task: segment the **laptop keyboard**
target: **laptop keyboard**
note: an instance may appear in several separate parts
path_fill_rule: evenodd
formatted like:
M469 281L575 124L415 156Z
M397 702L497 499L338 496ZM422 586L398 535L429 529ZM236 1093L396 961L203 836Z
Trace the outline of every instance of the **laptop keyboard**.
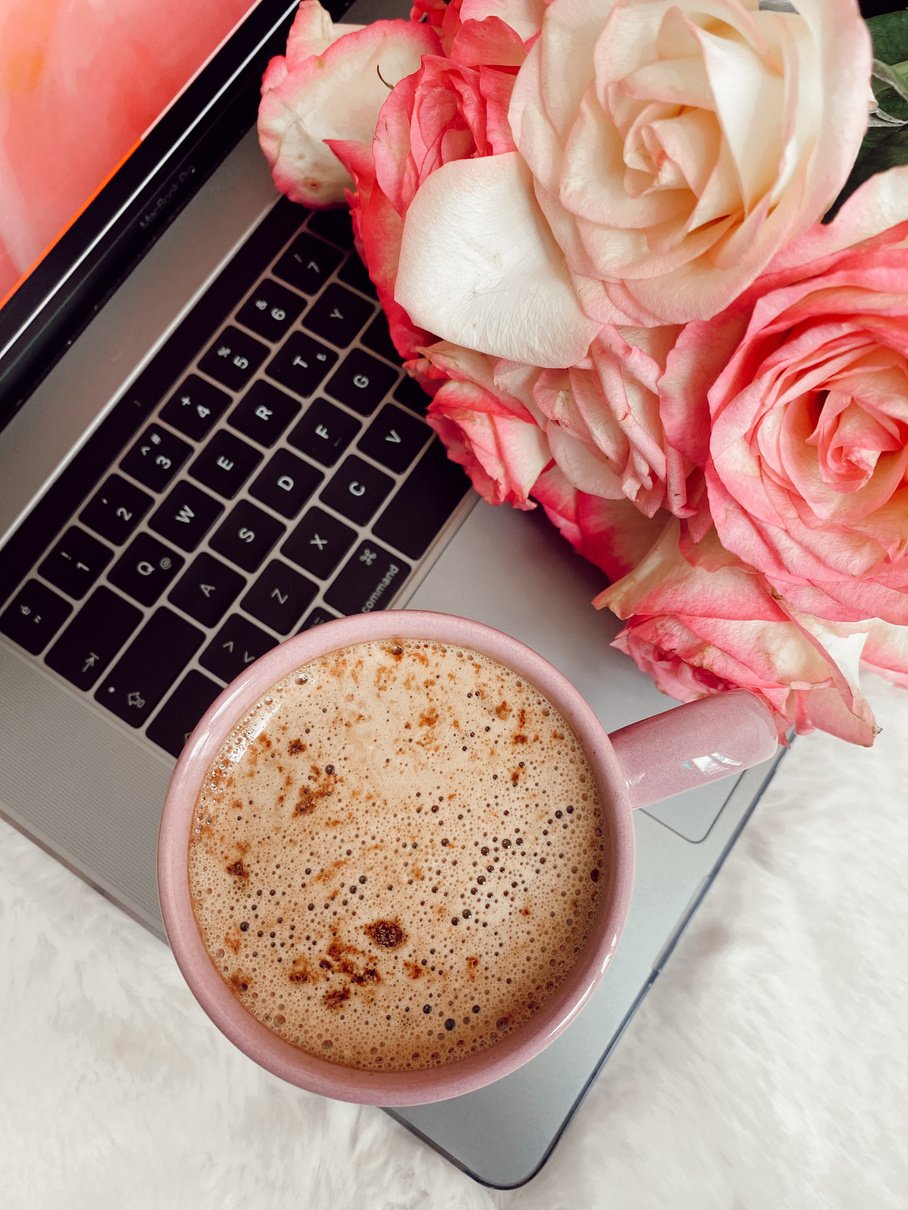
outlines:
M425 397L401 370L368 276L353 253L348 214L342 211L308 213L281 199L87 440L0 553L0 584L13 593L0 617L0 631L77 689L174 756L212 700L247 664L293 633L338 616L384 608L404 585L468 490L464 473L450 461L424 420Z

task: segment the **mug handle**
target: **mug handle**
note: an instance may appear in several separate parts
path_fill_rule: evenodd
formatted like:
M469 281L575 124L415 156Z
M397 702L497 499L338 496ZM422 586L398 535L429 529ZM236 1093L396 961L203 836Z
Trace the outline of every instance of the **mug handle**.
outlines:
M625 778L632 808L644 807L699 785L739 773L770 758L778 748L778 733L772 714L760 699L746 690L734 690L687 703L619 729L609 736Z

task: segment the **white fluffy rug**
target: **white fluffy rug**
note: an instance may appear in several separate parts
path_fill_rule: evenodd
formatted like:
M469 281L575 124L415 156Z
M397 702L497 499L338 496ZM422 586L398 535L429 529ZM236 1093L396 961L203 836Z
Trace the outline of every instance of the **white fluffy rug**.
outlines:
M227 1210L234 1207L268 1210L489 1210L493 1208L659 1210L884 1210L908 1207L908 802L908 696L875 679L869 688L884 733L869 754L817 735L798 742L632 1027L542 1173L524 1189L502 1194L476 1185L382 1114L305 1095L258 1070L215 1032L183 986L167 949L16 833L0 823L0 1200L3 1210Z

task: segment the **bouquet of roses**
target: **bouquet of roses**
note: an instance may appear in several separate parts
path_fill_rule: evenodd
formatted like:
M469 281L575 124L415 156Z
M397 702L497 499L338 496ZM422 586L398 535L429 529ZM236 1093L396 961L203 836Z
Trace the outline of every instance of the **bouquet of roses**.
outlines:
M303 0L283 56L271 62L264 78L258 133L279 189L309 206L349 203L357 248L378 291L398 353L429 395L428 420L487 501L544 510L560 531L610 582L595 602L627 622L616 643L669 694L685 700L744 686L774 710L781 733L819 728L866 745L878 730L857 682L862 663L908 687L908 166L908 11L864 21L854 0L469 0L417 0L409 19L336 26L317 0Z

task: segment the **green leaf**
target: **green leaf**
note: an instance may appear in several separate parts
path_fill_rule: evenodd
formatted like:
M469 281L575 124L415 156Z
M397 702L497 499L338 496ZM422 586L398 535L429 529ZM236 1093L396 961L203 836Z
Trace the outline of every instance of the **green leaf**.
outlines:
M874 57L890 65L898 65L903 66L908 58L908 10L904 10L885 14L868 19L866 23L872 38Z

